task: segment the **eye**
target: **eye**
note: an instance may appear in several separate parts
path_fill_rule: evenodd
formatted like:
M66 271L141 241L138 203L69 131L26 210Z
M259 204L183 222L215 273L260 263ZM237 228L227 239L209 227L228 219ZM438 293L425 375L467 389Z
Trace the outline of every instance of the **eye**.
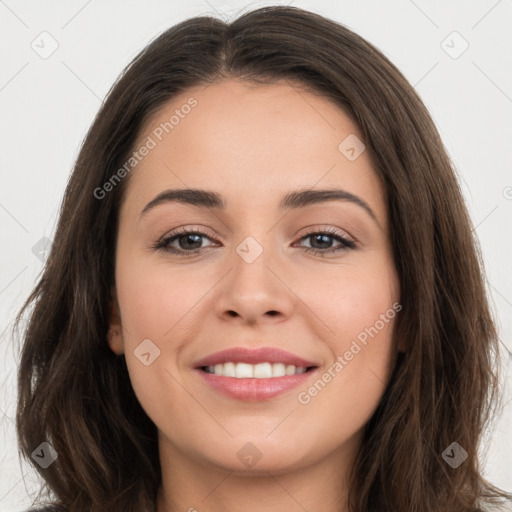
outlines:
M192 228L180 228L179 230L172 233L158 241L152 248L162 250L169 253L181 256L185 256L195 254L201 252L204 248L202 245L204 238L213 240L208 234L200 230ZM301 237L299 241L311 239L313 245L309 247L303 247L306 252L312 252L313 254L322 256L329 253L335 253L357 248L355 243L333 228L328 228L320 231L313 230ZM339 242L337 246L332 246L332 240Z
M313 230L301 238L300 241L309 239L312 246L308 247L305 247L306 252L312 252L313 254L322 256L326 254L341 252L356 248L356 243L347 238L335 229L331 228L328 228L321 231L317 231ZM339 242L339 245L333 247L330 239L333 239Z
M163 250L170 253L180 255L188 255L200 252L202 248L202 237L210 238L207 234L197 229L191 228L182 228L176 232L174 232L157 242L153 248L156 249ZM177 241L179 247L173 246Z

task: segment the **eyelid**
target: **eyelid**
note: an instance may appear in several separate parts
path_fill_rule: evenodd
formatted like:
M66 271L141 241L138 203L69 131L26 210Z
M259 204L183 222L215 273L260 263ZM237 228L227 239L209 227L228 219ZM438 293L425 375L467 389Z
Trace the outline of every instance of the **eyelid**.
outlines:
M154 247L169 240L170 239L178 237L181 235L183 236L190 233L201 235L210 239L216 241L216 237L206 228L202 227L201 228L193 227L189 227L185 225L174 229L160 237L154 245Z
M300 239L304 237L311 234L324 233L341 237L355 244L357 242L355 238L349 234L344 230L327 225L313 225L315 226L310 226L306 228L306 232L300 235Z
M334 235L340 236L352 242L357 243L357 241L354 237L350 235L344 230L327 225L315 225L304 228L306 231L299 235L297 235L300 239L310 234L327 233ZM190 227L186 225L174 229L159 238L158 242L171 238L179 234L196 233L201 235L205 235L209 238L215 240L216 238L208 228L203 227L199 228L195 227Z

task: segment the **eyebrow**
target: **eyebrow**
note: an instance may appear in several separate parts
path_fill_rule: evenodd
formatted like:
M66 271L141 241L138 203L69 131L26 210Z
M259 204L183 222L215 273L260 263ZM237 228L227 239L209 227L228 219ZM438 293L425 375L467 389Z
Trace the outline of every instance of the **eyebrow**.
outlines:
M345 190L334 188L332 189L295 191L288 193L284 196L279 204L280 210L286 210L302 208L312 205L321 204L330 201L344 201L353 203L365 210L380 227L379 222L370 206L361 198ZM171 202L177 202L204 208L212 208L222 210L226 210L226 202L222 196L216 192L200 189L172 189L163 191L159 194L145 206L140 215L140 218L149 211L159 205Z

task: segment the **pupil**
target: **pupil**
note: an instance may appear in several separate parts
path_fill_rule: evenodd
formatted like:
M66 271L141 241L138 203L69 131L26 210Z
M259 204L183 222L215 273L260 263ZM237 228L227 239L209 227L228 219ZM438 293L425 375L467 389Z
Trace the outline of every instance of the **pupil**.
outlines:
M201 239L200 235L196 235L191 234L187 235L186 235L179 240L185 238L186 242L185 246L186 245L187 245L190 240L194 238L196 239L196 244L199 243L199 246L197 247L181 247L191 249L200 248L201 244ZM194 242L191 243L194 244Z
M327 235L321 234L317 235L314 235L313 238L315 240L315 244L318 239L322 239L323 239L324 243L328 243L326 244L329 245L329 243L328 239L331 238ZM320 244L321 243L323 242L320 240ZM319 247L322 248L326 248L324 247Z

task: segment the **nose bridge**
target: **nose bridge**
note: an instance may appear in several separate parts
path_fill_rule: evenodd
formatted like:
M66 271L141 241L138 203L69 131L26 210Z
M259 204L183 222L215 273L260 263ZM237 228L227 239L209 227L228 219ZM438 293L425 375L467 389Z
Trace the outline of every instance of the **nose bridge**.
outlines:
M278 313L285 315L289 314L292 303L289 291L277 276L282 268L279 261L278 251L273 240L273 234L265 227L254 231L235 246L230 261L231 270L226 280L219 290L219 295L217 303L217 315L241 316L252 323L267 313L274 316Z
M272 236L263 236L263 231L258 234L246 236L235 248L232 260L234 266L233 271L233 277L234 283L239 285L238 293L248 293L254 298L268 294L275 293L276 284L270 268L279 266L275 256L276 251L271 240Z
M233 258L233 262L236 266L235 271L251 274L256 273L266 273L270 271L265 266L276 266L278 263L275 257L277 252L276 229L270 229L269 222L261 212L264 207L261 201L255 198L262 195L256 192L253 198L244 203L244 208L239 211L235 232L240 239L235 241Z

